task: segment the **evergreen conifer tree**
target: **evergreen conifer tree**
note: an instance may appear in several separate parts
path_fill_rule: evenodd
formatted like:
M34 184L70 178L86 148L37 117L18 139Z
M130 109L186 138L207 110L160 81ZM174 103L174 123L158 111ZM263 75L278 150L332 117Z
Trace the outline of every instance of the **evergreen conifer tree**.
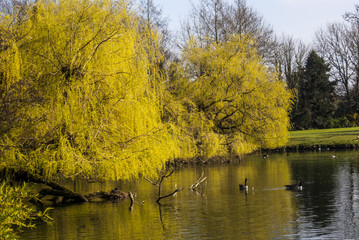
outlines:
M297 129L298 128L304 129L315 128L326 128L330 126L330 120L333 116L335 109L335 87L336 83L329 80L329 74L330 68L320 56L313 50L309 54L306 63L302 79L299 83L298 96L298 105L297 112L293 121Z

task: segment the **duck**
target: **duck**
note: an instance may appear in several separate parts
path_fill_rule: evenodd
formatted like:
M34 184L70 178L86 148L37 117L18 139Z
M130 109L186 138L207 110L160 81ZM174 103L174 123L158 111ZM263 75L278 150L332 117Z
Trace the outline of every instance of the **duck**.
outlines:
M302 190L302 184L303 186L302 181L299 181L299 184L287 185L285 185L285 188L288 190Z
M245 182L243 186L243 184L239 184L239 189L242 190L246 190L247 191L248 190L247 179L248 178L245 178Z

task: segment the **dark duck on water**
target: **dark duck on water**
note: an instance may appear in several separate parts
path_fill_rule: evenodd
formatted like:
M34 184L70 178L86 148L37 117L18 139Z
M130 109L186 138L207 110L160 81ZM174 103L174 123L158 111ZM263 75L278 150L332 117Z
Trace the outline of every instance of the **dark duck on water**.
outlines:
M248 190L247 179L248 178L245 178L245 182L243 186L243 184L239 184L239 189L242 190Z
M285 185L286 190L302 190L302 180L301 182L300 180L298 184L289 185Z

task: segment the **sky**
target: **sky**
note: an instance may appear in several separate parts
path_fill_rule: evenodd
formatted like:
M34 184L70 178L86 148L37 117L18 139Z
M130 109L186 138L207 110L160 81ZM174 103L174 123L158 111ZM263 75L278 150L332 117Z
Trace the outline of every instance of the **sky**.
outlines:
M306 44L310 44L314 38L315 32L321 28L325 28L328 23L344 21L342 16L347 12L354 12L355 8L355 4L359 4L359 0L247 0L247 6L255 10L258 14L262 16L264 20L267 24L271 25L276 34L280 36L283 34L288 35L301 40ZM180 29L180 21L186 18L186 17L191 10L191 1L196 4L200 1L198 0L154 0L154 4L162 8L163 16L169 18L169 25L170 29L175 31Z

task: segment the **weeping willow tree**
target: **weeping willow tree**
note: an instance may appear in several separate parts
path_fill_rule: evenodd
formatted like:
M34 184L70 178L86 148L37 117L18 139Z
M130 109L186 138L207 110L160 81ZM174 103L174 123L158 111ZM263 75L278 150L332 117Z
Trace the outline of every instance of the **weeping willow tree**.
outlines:
M171 81L167 82L166 68L161 47L161 32L131 9L132 1L92 0L39 0L35 1L23 1L24 5L13 5L12 9L1 10L0 17L0 179L6 174L21 173L25 177L40 180L54 188L56 181L62 178L95 178L105 180L126 180L141 176L154 177L165 162L176 158L209 157L230 154L239 155L250 152L260 147L277 147L286 143L288 120L287 112L290 106L290 94L276 76L265 67L261 59L251 47L253 39L242 36L234 36L225 42L217 42L207 38L205 46L192 38L183 50L180 62L169 67ZM4 225L0 218L0 235ZM7 187L0 189L8 195Z
M16 14L1 14L1 31L14 37L1 42L0 58L2 62L0 69L1 107L3 111L0 138L0 169L8 169L23 170L42 179L53 180L59 177L95 177L107 180L130 179L140 175L151 176L156 174L156 168L161 168L164 162L179 156L178 142L168 130L169 126L162 123L161 119L162 113L161 100L164 89L161 76L155 73L156 65L151 62L151 54L160 55L156 49L158 39L153 37L151 49L144 42L156 34L146 35L147 39L143 38L144 34L139 27L139 20L135 13L131 11L126 1L94 0L42 0L30 5L24 18L19 24ZM16 109L12 110L11 105L16 105ZM5 111L13 111L7 115Z
M156 28L133 12L126 1L94 0L41 0L23 8L1 13L0 63L0 122L0 170L9 169L24 171L39 178L50 181L58 178L93 177L107 180L130 179L143 175L151 178L166 160L199 156L210 157L229 153L240 154L251 152L259 147L272 148L284 145L287 138L288 116L291 95L277 76L264 66L263 61L252 47L254 40L244 35L230 37L224 42L211 41L209 37L203 44L194 39L189 40L183 50L180 63L170 66L171 83L165 86L166 77L160 43L161 35Z
M274 148L284 146L287 140L289 123L288 112L291 106L291 93L287 90L285 85L278 77L276 73L271 71L264 65L262 60L252 46L254 39L244 36L235 35L223 42L217 42L208 38L202 43L193 38L187 42L182 52L179 74L173 77L172 84L172 89L188 109L195 109L196 119L191 115L191 119L183 119L187 124L188 134L195 140L199 155L210 157L227 153L239 155L249 153L259 148Z

